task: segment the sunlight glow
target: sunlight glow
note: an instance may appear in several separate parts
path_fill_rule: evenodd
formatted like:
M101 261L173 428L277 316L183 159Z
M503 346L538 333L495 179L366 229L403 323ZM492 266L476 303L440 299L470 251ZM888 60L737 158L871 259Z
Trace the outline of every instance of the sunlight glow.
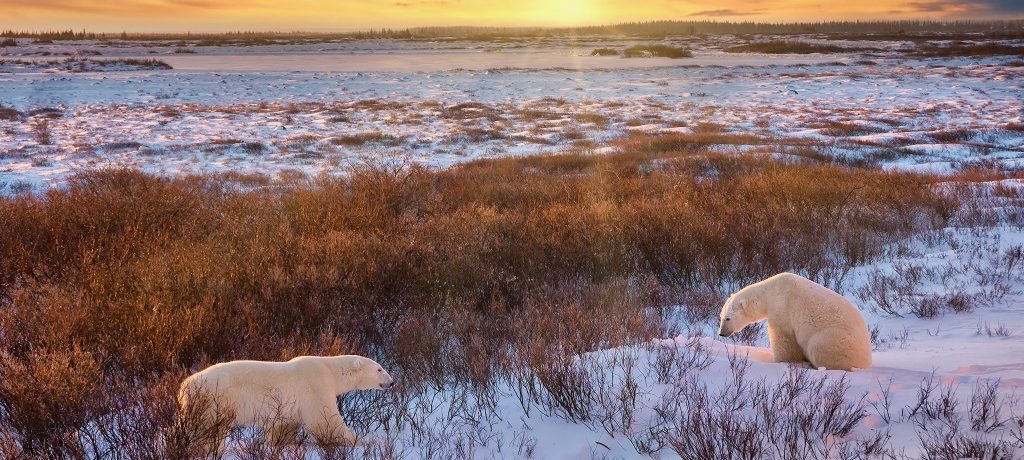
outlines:
M1013 18L1024 16L1024 7L1005 0L949 0L922 2L879 2L870 0L503 0L292 0L285 2L266 0L0 0L0 28L39 30L54 28L114 32L125 30L133 32L266 30L342 31L384 27L397 28L428 26L574 26L657 20L773 21L809 21L856 20Z
M586 24L596 24L601 18L596 6L589 0L563 0L561 1L540 1L536 7L537 15L536 22L563 25Z

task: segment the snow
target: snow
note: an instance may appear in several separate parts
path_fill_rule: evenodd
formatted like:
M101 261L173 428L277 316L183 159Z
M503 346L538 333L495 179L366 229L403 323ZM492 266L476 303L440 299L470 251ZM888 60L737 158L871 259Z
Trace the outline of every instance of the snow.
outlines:
M807 369L773 362L764 333L752 346L713 336L718 320L686 324L687 334L630 347L608 349L579 356L577 364L608 379L606 389L619 389L624 384L626 368L638 386L635 418L623 432L608 432L598 421L568 421L563 413L545 413L536 406L526 412L509 384L498 384L494 415L454 424L442 407L430 413L432 428L378 430L367 435L384 445L409 446L411 437L439 437L439 445L455 450L464 449L468 438L480 439L467 458L513 458L526 456L523 451L507 450L512 446L530 444L533 458L557 459L598 458L680 458L668 446L652 454L640 452L633 441L650 428L667 429L655 415L680 380L693 379L713 396L735 384L735 360L750 359L743 378L748 385L783 385L803 371L810 380L824 377L834 384L842 379L848 386L845 400L850 404L862 399L866 415L845 438L829 442L864 440L888 433L890 448L913 457L922 454L920 419L910 415L922 387L933 387L933 397L948 390L957 403L954 416L964 423L959 429L989 440L1013 442L1014 418L1024 416L1024 403L1017 397L1024 388L1024 296L1024 261L1019 255L1015 265L1006 265L1007 258L1024 246L1024 229L1004 226L985 229L949 228L900 243L889 256L873 264L855 267L840 287L843 294L861 308L869 327L875 328L880 339L876 341L872 368L850 372ZM960 289L978 303L972 311L963 313L946 311L932 318L919 318L904 311L901 318L881 311L876 303L857 294L879 276L903 277L910 266L928 274L912 285L915 298ZM1004 423L988 432L970 432L969 411L973 391L997 381L1001 405L1000 416ZM658 380L658 354L670 347L685 351L707 350L708 362L666 382ZM441 393L444 398L455 398L451 389ZM1000 282L1006 287L993 295ZM829 458L842 458L833 450ZM1011 186L1021 186L1020 181L1010 181ZM992 333L1001 328L1007 335Z
M1007 66L1005 58L905 61L884 54L871 65L855 65L856 56L786 56L732 55L700 48L693 59L627 59L586 55L602 41L517 48L510 44L368 41L249 47L192 47L198 54L173 54L174 45L85 42L5 48L1 51L10 59L50 59L39 55L87 55L96 48L106 57L156 56L174 66L174 70L92 69L82 73L53 73L27 67L0 75L0 104L18 113L0 112L0 194L58 186L73 172L126 165L166 175L228 171L264 173L344 174L347 165L387 155L440 168L479 158L562 151L582 140L593 141L592 154L615 152L608 141L631 132L693 134L701 124L714 123L727 132L756 134L777 144L812 145L848 159L877 158L880 167L947 174L968 160L991 159L1010 169L1024 169L1024 133L1008 125L1023 122L1024 67ZM894 414L884 418L872 404L849 437L861 440L888 429L892 445L915 456L921 449L914 420L898 412L913 403L923 381L955 385L959 418L966 420L971 390L988 379L999 379L1001 395L1009 397L1024 389L1024 262L1007 262L1024 241L1024 230L1009 225L991 228L951 228L902 242L880 261L851 269L839 291L861 307L869 326L878 330L873 368L850 372L807 370L812 376L846 377L849 398L878 402L883 386L889 387ZM453 424L442 406L423 409L437 423L424 431L379 429L367 435L405 446L428 438L449 448L472 437L479 440L467 458L507 458L646 458L626 435L521 406L509 385L498 385L494 414ZM704 348L711 356L707 368L694 374L713 391L727 387L733 374L730 356L750 356L748 377L774 385L793 375L789 365L771 362L763 335L752 347L713 337L717 323L681 324L687 335L584 355L579 360L616 372L611 362L632 356L640 401L628 431L638 434L655 422L655 408L673 385L657 382L654 366L661 347ZM919 318L908 312L909 302L944 301L954 293L974 307L966 313L943 310L933 318ZM879 278L907 287L908 297L895 299L870 293ZM975 132L967 141L941 142L931 136L958 128ZM1024 417L1022 401L1010 397L1002 415ZM1010 441L1012 421L982 436ZM902 302L901 318L881 311L879 301ZM718 145L722 151L744 152L752 145ZM1006 180L997 185L1019 191L1024 181ZM832 128L828 122L851 125L848 134ZM448 388L436 396L442 401L452 398ZM675 458L668 447L657 458ZM903 44L871 44L896 49Z
M310 175L344 173L346 165L382 154L405 156L409 161L440 167L479 158L561 151L584 139L601 146L611 139L631 133L690 132L697 124L714 123L729 131L815 144L851 159L889 157L893 148L902 149L897 158L881 161L892 166L951 170L964 161L1000 152L999 160L1014 165L1024 156L1024 133L1003 128L1021 121L1024 67L1007 66L1002 58L913 61L878 57L876 66L856 65L856 55L796 56L736 55L699 47L692 59L631 59L586 55L599 40L582 45L556 42L533 48L503 44L472 45L378 40L325 44L193 47L197 54L173 54L173 45L90 43L22 46L2 49L14 59L52 59L26 56L51 45L53 55L102 52L100 59L154 56L171 64L174 70L90 69L95 71L64 73L22 71L0 74L0 105L20 111L21 117L0 117L0 184L30 184L36 191L59 184L74 171L107 166L133 166L168 174L237 170L273 174L288 168ZM335 137L377 131L393 136L396 142L340 145L330 143ZM955 144L938 144L929 134L963 128L981 134ZM849 133L821 130L825 121L858 127ZM39 142L40 119L46 118L50 144ZM606 123L591 123L586 115L604 116ZM465 102L479 107L452 111Z

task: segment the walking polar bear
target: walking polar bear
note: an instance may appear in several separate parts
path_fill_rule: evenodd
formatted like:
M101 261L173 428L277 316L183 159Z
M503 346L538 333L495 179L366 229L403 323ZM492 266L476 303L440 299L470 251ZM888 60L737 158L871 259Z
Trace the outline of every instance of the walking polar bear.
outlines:
M749 324L767 319L767 331L775 362L810 362L814 367L850 371L856 368L864 369L871 366L871 347L869 331L858 309L841 295L808 279L792 273L782 273L741 289L727 300L721 311L719 335L726 337L741 330Z
M213 365L188 377L182 382L178 396L183 421L196 429L195 435L201 443L222 453L228 432L232 428L242 426L262 427L268 441L278 444L293 442L300 427L319 441L331 443L359 444L358 439L340 417L336 396L355 390L386 389L392 387L394 380L379 364L370 358L354 355L342 355L329 357L301 356L286 362L234 361Z

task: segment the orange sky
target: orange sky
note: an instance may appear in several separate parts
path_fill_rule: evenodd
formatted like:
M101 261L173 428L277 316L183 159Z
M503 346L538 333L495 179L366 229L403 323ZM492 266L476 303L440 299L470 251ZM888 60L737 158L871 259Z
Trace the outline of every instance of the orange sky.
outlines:
M907 1L855 0L536 0L250 0L0 0L0 28L27 29L71 28L113 32L125 30L135 32L258 30L283 30L338 31L386 27L454 25L551 26L603 24L654 19L704 19L742 21L776 21L931 18L935 19L1024 17L1024 0L911 0Z

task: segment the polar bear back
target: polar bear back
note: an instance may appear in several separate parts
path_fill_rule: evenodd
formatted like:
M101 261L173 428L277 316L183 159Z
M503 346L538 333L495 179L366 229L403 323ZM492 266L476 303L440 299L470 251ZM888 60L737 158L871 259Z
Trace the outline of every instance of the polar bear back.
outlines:
M806 334L812 333L816 330L838 328L846 330L861 329L867 334L867 328L862 316L856 306L843 296L828 288L796 274L785 274L789 275L784 283L788 292L782 297L790 306L773 309L776 313L793 315L790 322L794 327L794 332ZM772 316L771 310L768 317Z
M253 424L262 418L278 416L293 418L298 416L301 409L298 405L307 405L311 395L323 395L333 401L336 384L333 378L328 357L300 357L287 362L275 362L240 360L217 364L192 375L182 383L179 400L184 406L190 398L200 394L213 399L216 406L229 408L233 411L236 424ZM322 404L326 401L315 401Z

